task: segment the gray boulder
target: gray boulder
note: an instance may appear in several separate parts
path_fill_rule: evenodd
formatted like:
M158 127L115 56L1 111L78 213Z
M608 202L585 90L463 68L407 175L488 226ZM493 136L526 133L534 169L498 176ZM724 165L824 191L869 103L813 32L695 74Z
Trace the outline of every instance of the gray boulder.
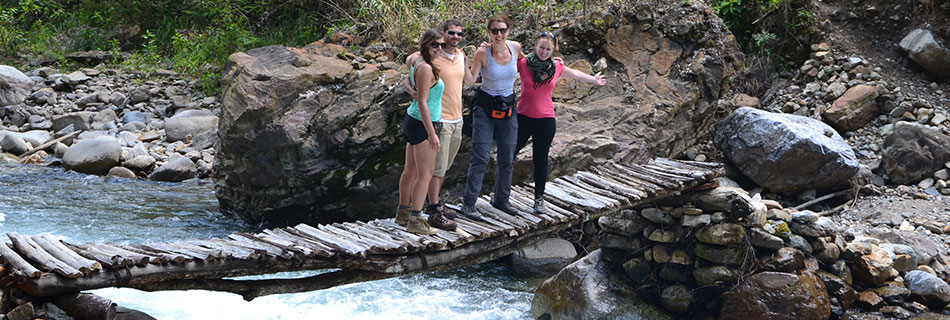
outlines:
M0 148L4 152L13 154L18 156L30 150L31 147L18 133L9 132L4 135L2 139L0 139Z
M905 274L904 278L906 286L910 290L912 295L931 308L941 309L950 302L950 286L943 280L927 272L918 270L914 270Z
M81 71L75 71L65 76L65 80L67 81L70 86L75 86L79 84L83 83L91 79L91 78Z
M189 134L193 138L199 134L207 131L216 128L218 124L218 117L214 115L211 111L204 109L196 109L194 110L186 110L179 113L165 121L166 141L171 142L180 141L184 141Z
M830 300L825 285L819 277L811 273L796 274L777 272L761 272L746 278L743 282L724 293L722 297L722 305L719 319L828 319L831 314Z
M889 180L895 183L902 184L916 183L921 180L932 176L935 172L943 167L945 162L950 161L950 136L946 135L935 129L915 123L902 121L895 124L891 132L885 139L883 144L882 163Z
M127 168L119 166L117 166L110 169L107 174L108 177L117 177L129 179L135 179L136 177L135 173L131 170Z
M39 105L46 104L52 105L56 103L56 99L57 95L55 91L51 88L43 88L34 92L30 95L30 99Z
M207 149L213 147L218 140L218 132L217 128L212 128L214 129L200 133L194 137L191 143L191 147L197 150L202 150Z
M117 140L109 136L102 136L91 139L82 140L73 145L67 150L63 156L63 166L67 169L83 173L102 175L106 174L113 167L119 164L121 157L121 146Z
M744 174L760 185L776 192L795 192L808 189L825 189L846 184L858 171L859 164L852 149L834 129L818 120L794 115L775 113L744 107L738 109L718 124L714 136L714 143L724 154Z
M900 47L907 52L909 57L918 64L935 75L942 77L950 77L950 50L940 44L929 30L921 29L916 29L912 31L900 41Z
M15 68L5 65L0 65L0 106L15 105L23 102L26 98L30 96L34 81L24 74Z
M197 168L194 162L186 157L178 156L158 168L149 175L148 180L172 182L179 182L196 177Z
M597 250L565 268L553 277L547 280L536 290L531 307L531 319L549 319L553 320L570 319L671 319L672 317L660 309L640 300L637 296L637 291L624 280L612 275L608 272L607 263L601 260L601 251Z
M520 249L512 254L512 263L527 270L544 272L545 273L555 273L572 262L577 256L577 252L572 243L566 240L559 238L546 238L532 245Z
M59 131L71 125L77 130L100 130L107 129L115 125L112 123L116 120L117 116L113 110L109 109L104 109L98 112L87 111L75 112L54 116L52 120L52 131Z

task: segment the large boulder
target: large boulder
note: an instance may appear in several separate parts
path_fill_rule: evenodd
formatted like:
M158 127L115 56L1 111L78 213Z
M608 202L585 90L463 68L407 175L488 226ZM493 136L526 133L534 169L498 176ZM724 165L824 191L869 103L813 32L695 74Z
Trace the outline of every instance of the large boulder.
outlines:
M835 130L818 120L789 114L776 113L744 107L737 110L720 122L714 134L714 143L723 152L727 159L736 165L742 173L760 185L776 192L796 192L808 189L826 189L845 184L857 173L860 165L852 149Z
M201 133L214 129L218 124L218 117L208 110L204 109L195 109L191 110L186 110L179 113L170 118L165 121L166 141L171 142L186 140L189 135L193 138Z
M862 127L875 118L880 112L875 100L879 94L876 87L865 85L859 85L849 89L842 95L834 101L830 109L822 111L822 116L825 120L834 127L843 131L852 131Z
M609 273L606 262L601 260L601 251L597 250L565 268L553 277L547 280L536 290L531 307L531 319L549 319L553 320L568 319L672 319L664 311L637 298L637 290L626 281Z
M5 65L0 65L0 106L15 105L23 102L26 98L30 96L34 81L24 74L15 68Z
M915 183L920 180L930 177L938 170L942 168L946 162L950 160L950 136L946 135L935 129L911 122L897 122L892 131L884 140L882 157L883 167L890 181L900 184Z
M811 273L796 274L779 272L760 272L748 278L742 283L723 294L720 315L720 319L770 319L777 320L786 319L790 320L801 319L828 319L831 312L828 292L824 284L819 277Z
M552 274L557 272L572 262L577 258L577 252L572 243L564 239L558 238L546 238L532 245L520 249L511 255L512 262L524 269L536 272L540 272Z
M70 147L63 156L63 166L67 169L83 173L102 175L107 174L109 170L120 163L122 149L120 143L114 138L110 136L101 136L96 138L81 140Z
M253 223L283 224L348 219L370 219L391 215L402 165L405 144L398 127L410 98L398 84L401 73L383 66L343 60L343 47L318 42L301 49L271 46L233 54L225 67L222 82L221 112L213 175L221 211L243 217ZM591 49L621 63L607 66L606 74L619 74L602 87L575 90L569 103L556 102L557 117L571 120L561 122L551 150L552 176L565 174L607 159L637 161L659 156L673 156L681 153L712 129L719 97L728 89L728 79L740 68L742 55L731 33L709 8L697 3L687 6L665 1L646 1L627 12L602 11L598 19L577 19L558 30L567 43L581 43L576 47L565 47L562 52L573 60L594 60L586 50ZM464 184L465 167L470 156L464 148L444 182L452 200ZM531 178L530 167L521 165L531 156L528 152L519 155L514 180L516 184ZM487 191L494 182L490 171L483 185Z
M901 48L907 52L910 58L933 74L942 77L950 77L950 50L941 45L934 37L930 31L925 29L915 29L903 38L899 44Z

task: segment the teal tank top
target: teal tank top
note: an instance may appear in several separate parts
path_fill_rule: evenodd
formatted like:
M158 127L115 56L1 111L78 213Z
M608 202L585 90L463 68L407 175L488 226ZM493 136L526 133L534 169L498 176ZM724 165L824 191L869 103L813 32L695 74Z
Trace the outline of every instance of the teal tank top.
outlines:
M444 89L444 83L440 78L434 86L430 88L427 104L432 122L437 122L441 120L442 106L442 97ZM414 99L407 111L409 115L417 120L422 121L417 99ZM410 66L410 79L414 87L418 89L414 77L414 66Z

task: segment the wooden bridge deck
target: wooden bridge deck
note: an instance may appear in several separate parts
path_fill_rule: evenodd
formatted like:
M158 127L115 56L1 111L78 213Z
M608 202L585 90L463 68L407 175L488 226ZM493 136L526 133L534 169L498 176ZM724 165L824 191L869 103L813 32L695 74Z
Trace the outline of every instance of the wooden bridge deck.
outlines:
M544 215L531 213L533 194L530 186L512 186L511 204L521 212L513 217L490 206L486 197L479 199L476 207L485 217L484 221L474 221L461 216L457 218L458 228L455 232L441 231L432 237L408 233L390 218L365 222L350 222L313 226L302 224L292 227L265 230L259 233L235 233L224 239L196 240L128 245L109 243L72 244L59 241L49 234L27 236L12 232L7 234L13 245L0 245L0 258L5 262L0 287L16 287L33 296L49 296L107 287L127 287L150 290L206 289L238 293L249 299L268 294L317 290L343 284L386 278L408 273L458 268L497 259L551 234L615 211L681 193L718 176L721 168L719 164L662 159L656 159L647 164L627 166L610 163L549 182L546 189L547 211ZM243 280L226 278L319 269L331 269L325 273L298 279Z

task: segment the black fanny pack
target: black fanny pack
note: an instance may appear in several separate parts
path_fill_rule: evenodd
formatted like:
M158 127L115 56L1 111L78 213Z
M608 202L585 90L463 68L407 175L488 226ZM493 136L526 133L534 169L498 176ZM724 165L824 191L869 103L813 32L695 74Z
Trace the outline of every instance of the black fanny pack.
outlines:
M514 114L514 109L516 105L515 95L513 94L506 96L493 96L481 90L476 90L474 97L474 105L481 107L490 119L499 121L510 119Z

